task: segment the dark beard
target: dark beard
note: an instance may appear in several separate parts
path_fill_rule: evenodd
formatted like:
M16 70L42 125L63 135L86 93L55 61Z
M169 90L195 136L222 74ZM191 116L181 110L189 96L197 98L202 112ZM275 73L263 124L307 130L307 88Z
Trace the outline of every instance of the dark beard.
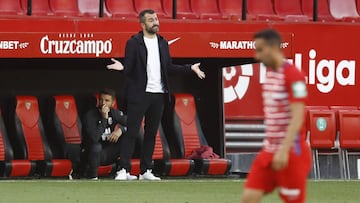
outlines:
M153 27L149 29L147 29L147 32L150 34L155 34L158 32L153 29L158 26L154 26L156 27Z

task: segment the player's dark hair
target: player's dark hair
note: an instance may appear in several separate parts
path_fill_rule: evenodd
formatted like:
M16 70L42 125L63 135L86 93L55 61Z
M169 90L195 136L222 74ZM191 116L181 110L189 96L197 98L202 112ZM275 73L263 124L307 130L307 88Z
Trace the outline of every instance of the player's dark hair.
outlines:
M272 46L275 45L280 47L281 43L281 37L279 33L276 30L272 29L267 29L258 32L254 34L254 39L264 39L267 44Z
M148 14L153 14L156 12L154 10L150 9L144 9L146 10L142 10L139 14L139 19L140 23L144 23L145 21L145 15Z
M112 98L113 99L117 98L116 97L116 92L112 89L104 88L106 89L102 89L99 93L101 95L110 95Z

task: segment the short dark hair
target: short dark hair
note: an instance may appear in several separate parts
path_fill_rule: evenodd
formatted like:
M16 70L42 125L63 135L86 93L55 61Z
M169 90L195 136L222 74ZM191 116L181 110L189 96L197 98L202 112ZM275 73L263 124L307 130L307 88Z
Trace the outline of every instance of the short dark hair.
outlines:
M148 14L153 14L156 12L154 10L150 9L144 9L146 10L142 10L139 14L139 19L140 23L144 23L145 21L145 15Z
M275 45L280 47L281 43L282 40L280 35L276 30L272 29L267 29L258 32L254 34L254 39L261 39L265 40L265 42L269 45Z
M116 97L116 93L113 89L105 88L106 89L102 89L99 93L99 97L101 95L110 95L114 100Z

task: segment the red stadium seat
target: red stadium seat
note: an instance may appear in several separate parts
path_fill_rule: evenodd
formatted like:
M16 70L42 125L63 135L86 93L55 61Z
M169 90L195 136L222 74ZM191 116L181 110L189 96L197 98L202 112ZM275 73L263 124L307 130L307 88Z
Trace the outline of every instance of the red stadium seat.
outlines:
M72 167L71 161L66 159L53 159L53 155L46 139L40 114L37 98L32 96L17 96L10 104L10 105L7 109L9 116L9 122L10 132L17 144L15 149L19 157L36 163L37 172L41 175L54 177L59 176L63 177L69 175Z
M275 14L273 7L273 4L271 0L248 0L247 3L247 8L248 18L251 19L255 20L276 21L283 20L283 18Z
M330 106L330 109L337 111L342 110L356 110L359 108L356 106Z
M357 6L356 4L357 7L357 11L359 15L360 13L360 0L356 0Z
M319 150L325 150L327 154L337 155L339 159L340 165L340 176L345 177L343 166L343 162L340 150L336 143L338 142L336 139L336 125L335 114L334 110L309 110L310 124L309 122L310 130L310 144L313 151L314 168L315 178L321 178L320 170L319 155L320 154ZM336 154L328 152L332 151L336 149Z
M321 21L334 21L335 19L331 16L329 8L329 4L328 0L318 0L318 20ZM302 10L304 14L310 18L313 18L313 0L302 0Z
M171 155L169 147L165 136L161 125L160 124L159 130L156 136L156 141L153 155L154 165L154 172L157 174L161 174L165 176L186 176L191 174L194 168L194 162L193 160L185 159L175 159L171 158ZM141 135L141 139L144 139L143 129L140 134Z
M309 113L310 121L309 125L311 134L310 139L310 143L312 148L321 149L329 149L335 147L336 129L335 112L331 110L310 110Z
M206 138L203 134L198 117L196 110L196 105L193 96L188 94L174 94L175 101L175 105L173 117L175 136L179 144L181 153L181 157L185 158L190 156L193 151L198 148L207 144ZM226 159L205 159L195 160L195 172L202 174L217 175L222 175L227 174L231 167L231 161Z
M191 7L195 14L199 16L200 16L201 19L210 19L208 20L217 19L226 19L221 14L219 10L218 5L216 0L190 0Z
M343 110L339 110L340 129L339 140L340 148L342 149L344 157L344 163L346 167L346 176L349 180L352 177L350 172L349 161L349 155L355 154L358 155L360 154L360 135L360 111L356 110L352 111Z
M308 138L309 138L310 128L310 122L309 111L312 110L329 110L329 107L327 106L306 106L305 109L305 113L304 118L305 122L305 126Z
M98 17L99 15L99 6L100 8L99 0L77 0L78 4L79 12L80 10L81 15L89 17ZM106 10L106 6L104 4L104 16L110 16L109 12Z
M50 3L50 7L55 16L63 16L65 17L68 16L80 16L80 14L78 6L77 1L59 0L50 0L49 3Z
M360 17L357 11L355 0L344 0L340 1L336 0L329 0L329 4L330 12L333 17L338 20L341 20L347 22L360 22Z
M44 16L53 15L50 9L49 5L49 1L47 0L36 0L32 1L32 15L35 16ZM23 10L26 12L27 10L28 0L22 0L21 2Z
M360 111L356 110L356 111L339 110L340 126L340 147L350 149L360 149L360 135Z
M311 19L303 14L301 9L300 0L290 0L292 1L286 0L274 0L274 9L277 14L284 17L286 21L308 21Z
M115 0L106 0L106 6L107 10L111 13L112 17L121 18L137 18L138 16L138 14L136 13L133 0L121 0L123 1Z
M0 176L3 177L22 177L32 175L34 171L35 167L35 163L28 160L14 160L14 153L12 147L8 138L7 134L1 113L0 114Z
M358 109L357 106L330 106L330 110L331 109L335 111L336 123L336 128L338 132L339 130L340 121L339 116L339 111L341 110L345 110L349 111L352 110L356 110Z
M226 18L237 20L241 20L242 12L242 0L235 1L233 0L219 0L219 9L222 15L228 17Z
M23 15L27 13L23 11L21 5L20 0L10 0L12 1L6 0L0 0L0 15Z
M284 20L290 22L307 22L311 19L307 16L303 15L289 15L285 16Z
M161 0L150 0L152 1L144 0L134 0L135 6L136 11L139 13L143 10L148 9L152 9L156 12L158 17L166 18L170 18L171 16L166 14L162 6L162 4Z
M53 120L53 124L55 131L53 133L56 137L60 147L62 153L62 157L70 159L75 167L79 167L80 161L80 155L81 133L81 124L77 109L76 102L73 96L54 96L51 101L49 105L49 114L51 114L49 119ZM98 172L99 176L107 176L115 170L115 164L104 166L99 167Z
M177 19L196 19L200 18L191 10L190 4L190 0L177 0ZM167 15L172 16L172 4L173 0L163 0L163 3L164 9L167 14Z

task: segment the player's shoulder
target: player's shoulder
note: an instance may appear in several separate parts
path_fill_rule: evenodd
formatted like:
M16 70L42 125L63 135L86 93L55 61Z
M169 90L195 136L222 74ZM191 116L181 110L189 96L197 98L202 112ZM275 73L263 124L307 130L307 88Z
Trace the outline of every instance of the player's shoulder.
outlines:
M133 35L129 38L127 42L129 43L133 43L142 41L143 39L143 34L141 31Z
M286 77L293 78L301 79L305 79L305 77L303 73L294 65L289 63L285 63L284 66L284 75L285 73Z
M167 46L168 46L168 40L166 38L159 34L157 34L158 40L160 44L164 46L164 45Z

